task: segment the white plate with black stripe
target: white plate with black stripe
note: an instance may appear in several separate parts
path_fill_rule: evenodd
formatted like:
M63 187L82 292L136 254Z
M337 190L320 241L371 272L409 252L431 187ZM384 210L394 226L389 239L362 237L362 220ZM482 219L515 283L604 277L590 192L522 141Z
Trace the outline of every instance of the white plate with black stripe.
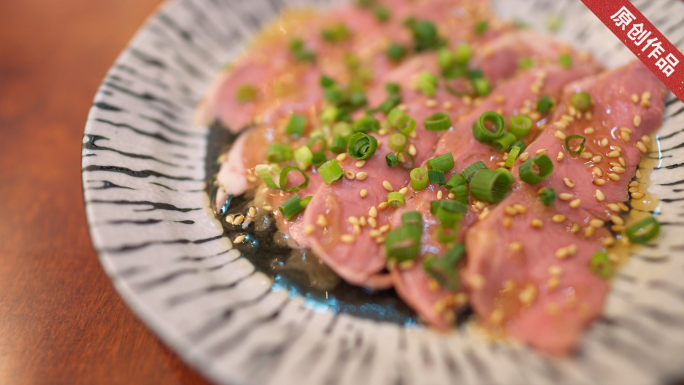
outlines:
M657 246L640 248L616 277L603 318L588 329L578 354L571 358L549 358L522 346L493 346L458 328L448 335L436 333L416 323L414 316L390 294L364 298L363 293L341 294L332 302L263 273L253 257L232 248L230 238L213 214L204 185L213 163L209 137L215 130L192 125L193 110L218 70L260 27L287 5L318 4L325 7L330 1L300 0L171 0L149 19L117 60L98 91L86 125L82 153L83 184L90 231L104 268L125 300L144 321L184 359L218 384L415 384L470 383L481 384L578 383L655 384L675 383L684 379L684 187L684 103L668 95L665 121L658 134L657 166L651 175L653 183L649 190L663 198L658 209L663 239ZM540 28L549 15L562 15L563 21L557 35L576 46L590 51L609 68L628 62L634 56L577 0L552 1L500 0L495 5L500 15L515 17ZM684 4L674 0L638 0L633 3L679 48L684 48Z

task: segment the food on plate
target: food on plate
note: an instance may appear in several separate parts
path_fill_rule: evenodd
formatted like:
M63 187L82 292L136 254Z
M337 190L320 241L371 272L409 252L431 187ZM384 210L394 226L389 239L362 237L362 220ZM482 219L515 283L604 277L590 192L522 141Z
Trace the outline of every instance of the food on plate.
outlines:
M453 326L458 311L470 306L488 332L518 340L551 354L568 354L578 345L582 330L601 314L616 259L611 251L612 246L646 242L658 236L658 223L651 215L633 223L624 223L628 200L644 198L638 184L640 159L653 145L649 135L661 125L667 88L638 61L607 71L590 56L556 39L496 18L486 2L471 0L363 1L322 13L300 11L281 18L258 37L253 46L218 77L198 110L205 123L217 120L237 136L218 171L215 203L219 208L232 198L252 190L253 204L246 215L227 216L230 225L246 227L259 215L272 216L291 248L310 250L345 282L373 290L391 288L430 325L446 331Z

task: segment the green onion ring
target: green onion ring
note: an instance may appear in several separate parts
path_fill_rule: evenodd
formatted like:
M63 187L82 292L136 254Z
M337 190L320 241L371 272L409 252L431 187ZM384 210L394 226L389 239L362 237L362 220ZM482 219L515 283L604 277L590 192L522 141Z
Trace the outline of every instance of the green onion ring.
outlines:
M308 186L309 182L309 178L302 170L297 167L293 166L289 166L284 168L283 168L280 174L279 181L281 190L286 192L299 191L300 189L304 189ZM287 175L292 171L298 171L305 179L303 183L297 186L290 188L286 188L287 182Z
M415 165L415 161L413 156L405 150L402 150L397 153L397 158L399 162L399 166L408 171L409 170L413 169ZM409 166L404 166L404 162L399 159L400 156L403 156L403 153L411 161L411 165Z
M492 170L484 169L475 173L470 183L470 192L473 197L480 200L492 203L498 203L503 199L511 187L512 181L512 176L509 177L510 172L505 169Z
M375 152L377 148L378 144L376 138L371 135L359 132L351 136L348 143L347 152L352 158L359 160L365 160L371 157Z
M442 112L437 112L428 117L424 120L425 128L430 131L441 131L450 129L452 126L452 122L450 117L448 113Z
M423 190L427 187L429 182L428 175L428 171L424 168L415 168L410 172L411 186L414 190L419 191Z
M307 147L309 147L314 154L313 149L314 145L318 142L322 142L322 148L318 151L314 152L317 154L318 153L324 153L327 148L327 143L326 139L322 136L320 135L316 135L309 139L307 143Z
M505 120L503 116L493 111L488 111L483 113L473 125L472 128L473 136L479 141L485 143L490 143L503 135L506 125ZM493 132L489 130L485 127L485 120L493 124L495 131Z
M633 224L626 228L625 232L631 243L635 243L639 244L644 243L652 239L658 235L660 229L660 225L658 221L653 216L649 216Z
M584 149L584 145L586 141L586 138L582 136L578 135L571 135L566 137L565 142L567 151L572 154L580 154ZM574 139L582 139L582 140L577 151L572 151L570 145L570 141Z
M519 171L519 175L520 179L529 184L534 184L542 181L548 177L554 171L554 164L547 155L540 155L533 158L529 159L520 166ZM538 171L534 169L534 165L538 166Z

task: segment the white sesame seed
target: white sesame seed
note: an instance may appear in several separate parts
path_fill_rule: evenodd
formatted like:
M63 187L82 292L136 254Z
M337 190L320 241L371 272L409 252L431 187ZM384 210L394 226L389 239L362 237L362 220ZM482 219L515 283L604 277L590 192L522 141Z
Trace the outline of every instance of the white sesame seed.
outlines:
M626 170L624 168L620 167L616 167L618 166L612 168L612 169L615 173L622 174L620 173L625 173Z
M379 210L382 210L388 207L388 203L386 202L382 202L380 203L379 203L377 207L378 207Z
M408 192L408 188L407 187L403 187L403 188L399 190L399 194L400 193L404 195Z
M471 287L475 289L480 289L484 287L485 283L485 279L482 275L478 274L473 274L468 277L468 281Z
M614 173L609 173L608 175L609 179L613 180L614 181L618 181L620 180L620 176L618 174Z
M644 194L639 192L635 192L630 194L633 199L640 199L644 197L646 195Z
M568 201L574 198L573 194L567 193L562 193L558 196L560 200L567 201Z
M560 214L556 214L552 217L552 221L555 223L560 223L564 222L566 218L564 215Z
M358 172L360 173L356 174L356 179L362 181L368 178L368 173L366 172Z
M338 160L340 162L344 161L345 159L346 161L347 155L346 153L342 153L338 155L337 154L336 160Z
M310 224L306 226L303 233L305 234L303 235L310 235L314 233L315 231L315 226L314 226Z
M507 229L508 229L512 228L513 224L512 219L509 217L505 217L502 222L503 226Z
M602 227L605 225L605 222L599 219L591 219L589 222L590 225L597 228Z
M647 135L643 135L641 138L641 142L642 140L645 144L649 144L651 141L651 137L650 137Z
M349 170L344 170L343 172L345 177L350 180L351 180L355 179L356 175L353 171Z
M619 216L618 216L615 215L610 217L610 221L615 224L620 225L624 225L624 220Z
M547 153L547 150L545 149L540 149L536 151L537 156L538 155L542 155Z
M641 179L642 176L641 171L642 170L637 169L635 175L637 179Z
M600 155L595 155L592 159L593 162L596 163L600 163L602 160L602 156Z
M632 99L633 103L637 104L639 101L639 96L636 94L632 94L631 97L631 101Z
M582 153L581 151L580 157L584 159L591 159L593 156L592 152L584 151Z
M257 212L256 208L252 206L248 208L248 216L252 218L254 218L256 216Z
M597 189L595 191L595 196L597 200L597 201L601 202L605 200L605 196L601 190Z
M625 131L621 131L620 134L621 138L624 142L628 142L631 141L631 135Z
M378 213L377 208L375 206L371 206L371 207L368 212L369 217L373 217L373 218L377 217Z
M634 115L633 123L635 127L639 127L641 123L641 116L637 115L635 117Z
M595 129L592 127L587 127L586 129L585 127L584 134L589 135L593 134L595 133Z
M372 228L376 228L377 226L377 220L375 218L371 217L369 217L367 221L368 221L368 223Z
M610 141L606 138L604 138L598 143L603 147L604 147L608 146L609 142Z
M358 235L359 234L361 234L361 230L360 225L356 224L357 225L353 225L353 232Z
M417 151L416 147L412 144L410 144L408 149L408 153L413 156L416 156L417 152Z
M225 219L226 223L231 224L235 223L234 222L234 217L231 215L227 215Z
M581 203L581 199L575 199L569 203L569 205L571 208L575 208L579 207Z
M642 154L646 154L648 151L647 147L645 145L642 141L638 141L636 144L636 146Z
M390 225L387 224L382 226L379 228L379 232L380 231L382 235L390 230Z
M352 225L359 224L359 219L357 217L353 216L349 216L347 219L347 222Z
M234 225L238 225L242 224L244 220L244 216L240 214L236 216L233 222Z
M433 99L429 99L425 101L425 105L428 107L436 107L438 103L437 102L437 101Z
M366 161L364 160L360 160L355 163L355 165L358 169L359 168L363 167L366 163Z
M512 242L509 247L511 251L515 252L519 252L522 251L523 247L522 243L518 242Z
M533 219L529 223L531 227L536 228L542 228L543 226L543 221L540 219L535 219L537 218Z
M520 292L519 296L519 300L524 304L528 305L534 302L537 296L537 290L535 286L531 284L529 284L525 286L525 288Z
M619 206L616 204L610 203L606 205L611 211L615 212L619 212L621 211Z
M268 205L266 205L261 208L263 209L270 212L271 211L273 210L272 206Z
M328 223L327 219L323 214L319 214L315 223L321 227L324 227L328 225Z
M366 189L361 189L363 190L360 190L359 194L361 198L365 198L367 196L368 192ZM358 175L357 176L358 178Z
M602 169L596 166L592 168L592 174L595 176L599 177L603 176L603 172Z
M566 135L561 131L560 130L556 130L554 133L555 136L560 140L564 140L566 139Z
M563 271L564 271L562 267L557 265L553 265L548 268L549 275L550 274L556 276L562 275Z
M245 240L246 236L246 235L243 234L238 236L234 239L234 243L241 243Z
M597 179L593 181L593 183L600 186L605 184L607 182L603 179Z
M520 161L522 162L527 161L529 157L529 153L527 152L523 152L519 157Z
M350 234L344 234L340 236L340 240L345 243L352 243L356 240L355 239L354 235Z
M383 181L383 186L387 191L392 192L394 191L394 189L391 184L387 181Z
M569 179L567 178L563 178L564 183L568 188L572 188L574 187L574 183Z
M564 157L564 156L563 152L558 152L557 159L557 161L561 161Z

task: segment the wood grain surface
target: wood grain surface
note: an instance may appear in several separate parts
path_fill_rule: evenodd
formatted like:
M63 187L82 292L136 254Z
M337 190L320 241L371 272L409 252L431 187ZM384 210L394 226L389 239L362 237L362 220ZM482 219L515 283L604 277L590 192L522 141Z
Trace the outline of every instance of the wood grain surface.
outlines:
M110 65L148 15L158 6L161 0L5 0L0 5L0 384L208 384L196 372L186 366L141 323L122 301L101 268L88 233L84 211L80 173L80 147L87 114L97 88Z

